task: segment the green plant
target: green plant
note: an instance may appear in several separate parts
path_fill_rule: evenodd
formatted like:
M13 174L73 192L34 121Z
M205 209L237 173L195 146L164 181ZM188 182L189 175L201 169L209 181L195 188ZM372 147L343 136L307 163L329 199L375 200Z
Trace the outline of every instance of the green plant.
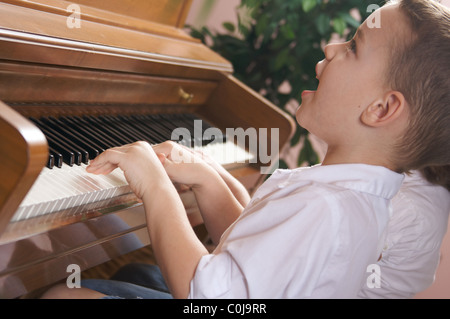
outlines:
M328 43L334 33L345 39L352 36L362 20L371 13L368 9L370 4L374 4L374 0L369 1L365 0L242 0L239 9L237 26L228 22L223 25L229 31L223 34L211 32L206 26L199 30L191 28L191 34L201 40L232 63L234 67L236 77L261 94L276 105L285 110L288 103L293 99L301 103L301 92L306 89L314 89L317 85L315 70L316 63L324 58L323 51L324 44ZM305 163L311 165L316 164L319 159L308 138L308 132L297 124L297 130L291 141L292 146L303 141L303 146L298 158L298 166ZM281 160L280 167L287 167L285 162ZM288 89L279 90L283 87Z

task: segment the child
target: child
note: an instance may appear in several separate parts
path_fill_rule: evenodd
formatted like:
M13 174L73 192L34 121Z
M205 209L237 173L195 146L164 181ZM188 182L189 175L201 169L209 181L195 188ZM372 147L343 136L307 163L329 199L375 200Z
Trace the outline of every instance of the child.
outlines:
M327 143L328 149L322 165L309 168L276 171L268 181L262 185L244 209L216 170L201 160L192 161L191 153L173 143L167 142L154 147L142 142L108 150L92 162L88 170L97 174L107 174L118 166L122 169L133 190L144 202L151 242L156 258L172 294L176 298L354 298L367 278L366 266L378 260L389 215L390 199L398 192L403 180L403 172L431 165L443 165L449 162L450 121L449 116L449 13L436 3L420 0L404 0L384 6L377 13L381 18L381 28L370 28L365 21L351 43L330 45L325 48L325 59L317 65L317 76L320 82L317 91L305 91L297 116L299 123ZM192 186L206 226L212 238L219 245L211 255L199 241L190 226L183 207L172 181ZM101 293L90 290L79 289L68 292L59 287L48 293L47 297L103 297ZM177 162L174 155L185 159Z
M387 232L381 257L378 261L380 279L378 288L364 283L358 295L359 298L411 298L428 287L433 283L440 258L440 249L447 227L450 208L450 184L445 187L436 184L435 177L442 177L449 168L441 167L438 172L433 168L427 168L421 172L415 171L405 176L405 180L400 190L392 200L392 213L387 228ZM136 298L136 296L155 299L170 298L170 293L163 279L157 266L137 263L126 265L108 280L84 280L81 285L95 290L125 298ZM234 194L245 206L248 202L248 193L231 175L211 159L209 163L215 167L233 191Z

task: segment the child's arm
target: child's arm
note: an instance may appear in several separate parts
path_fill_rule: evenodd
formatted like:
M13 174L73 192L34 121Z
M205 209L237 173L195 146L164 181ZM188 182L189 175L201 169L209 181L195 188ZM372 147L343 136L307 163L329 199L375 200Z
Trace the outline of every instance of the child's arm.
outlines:
M153 147L156 153L164 155L162 162L169 176L173 181L190 186L194 193L203 219L211 239L217 244L222 234L239 216L250 198L247 191L239 181L229 174L226 170L211 159L199 153L175 143L170 142L166 142Z
M122 169L129 184L136 195L143 200L147 218L147 223L154 253L173 296L177 298L184 298L188 296L190 282L200 259L208 253L195 234L189 222L182 202L165 169L170 172L179 165L170 160L171 156L166 152L162 155L157 155L149 144L144 142L139 142L133 144L107 150L91 162L87 170L92 173L99 174L107 174L118 167ZM208 195L210 199L223 198L223 196L212 196L213 192L219 192L228 189L218 173L204 163L191 163L178 166L177 176L191 181L195 178L197 182L194 186L200 197ZM235 202L235 209L242 209L229 190L222 193L231 197L223 200L223 206ZM171 143L164 143L165 147L172 145ZM165 162L165 168L160 163ZM221 229L218 223L215 227Z
M153 249L163 274L172 293L175 298L184 298L188 296L190 283L198 263L202 256L209 253L197 238L189 222L181 200L175 188L166 173L157 156L148 143L139 142L133 144L107 150L92 161L87 170L92 173L101 174L107 174L119 166L123 170L129 184L136 195L143 200L147 218L147 225Z
M242 206L246 207L249 202L251 198L250 195L245 187L221 165L219 164L213 159L206 154L201 153L203 152L196 151L202 159L218 172L221 177L224 181L235 197Z

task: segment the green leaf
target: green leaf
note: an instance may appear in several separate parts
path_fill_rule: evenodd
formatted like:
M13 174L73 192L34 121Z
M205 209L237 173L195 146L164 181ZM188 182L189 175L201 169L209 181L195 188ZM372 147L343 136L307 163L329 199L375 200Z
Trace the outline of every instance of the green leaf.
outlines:
M285 49L279 53L275 59L274 65L273 66L273 70L276 71L280 70L280 69L288 63L288 57L291 49L287 48Z
M291 147L293 147L297 145L300 141L301 137L304 135L304 131L297 123L297 128L294 135L291 140L290 143Z
M280 31L284 38L288 40L292 40L295 39L295 35L294 31L293 31L291 26L287 24L280 26Z
M200 32L201 31L195 29L191 29L190 32L191 36L195 38L199 39L203 42L205 42L205 38L204 34Z
M255 31L257 36L261 35L267 28L269 23L269 17L265 15L266 16L262 16L258 21L255 27Z
M330 17L327 15L323 13L322 12L317 18L315 22L319 34L323 36L327 34L330 29Z
M279 36L271 42L270 47L272 50L277 51L282 50L280 49L284 48L289 45L288 41L283 37Z
M225 22L222 24L225 29L230 32L235 32L236 28L235 25L230 22Z
M302 135L301 134L298 130L297 130L294 135L290 141L290 143L291 147L292 147L296 146L299 142Z
M260 0L242 0L241 2L241 6L246 6L250 8L254 8L261 4L262 1Z
M344 19L340 17L333 19L333 27L336 32L340 35L342 36L344 33L347 26L347 25Z
M289 168L286 162L282 159L280 159L279 162L279 168L282 169L287 169Z
M201 28L201 32L202 32L207 35L213 38L214 38L214 36L210 30L205 26Z
M354 18L348 13L342 13L341 16L344 21L349 25L354 28L358 28L360 26L361 22L358 21Z
M318 163L318 157L311 144L310 140L306 137L304 141L304 145L300 153L298 160L298 166L300 166L305 162L309 165L313 165Z
M302 4L302 8L305 13L307 13L309 12L316 7L317 3L317 0L303 0Z

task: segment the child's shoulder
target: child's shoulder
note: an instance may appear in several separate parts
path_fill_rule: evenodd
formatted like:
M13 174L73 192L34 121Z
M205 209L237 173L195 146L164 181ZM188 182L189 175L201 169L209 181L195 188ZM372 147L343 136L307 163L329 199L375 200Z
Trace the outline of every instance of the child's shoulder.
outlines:
M404 176L381 167L350 164L352 165L342 165L318 166L288 170L278 170L256 191L245 211L244 215L251 214L256 212L267 214L268 218L279 212L283 212L284 217L290 215L295 216L300 213L304 216L308 211L318 219L321 213L326 218L330 213L336 216L346 216L362 214L371 214L371 209L366 207L382 207L379 205L387 205L390 199L396 194L402 183ZM355 212L350 215L350 211Z
M258 191L271 191L283 189L301 190L304 191L320 189L341 190L349 190L359 192L371 193L390 199L397 193L403 182L404 176L381 166L377 166L362 164L339 164L335 165L319 165L288 170L284 169L275 171L273 175L266 181Z

